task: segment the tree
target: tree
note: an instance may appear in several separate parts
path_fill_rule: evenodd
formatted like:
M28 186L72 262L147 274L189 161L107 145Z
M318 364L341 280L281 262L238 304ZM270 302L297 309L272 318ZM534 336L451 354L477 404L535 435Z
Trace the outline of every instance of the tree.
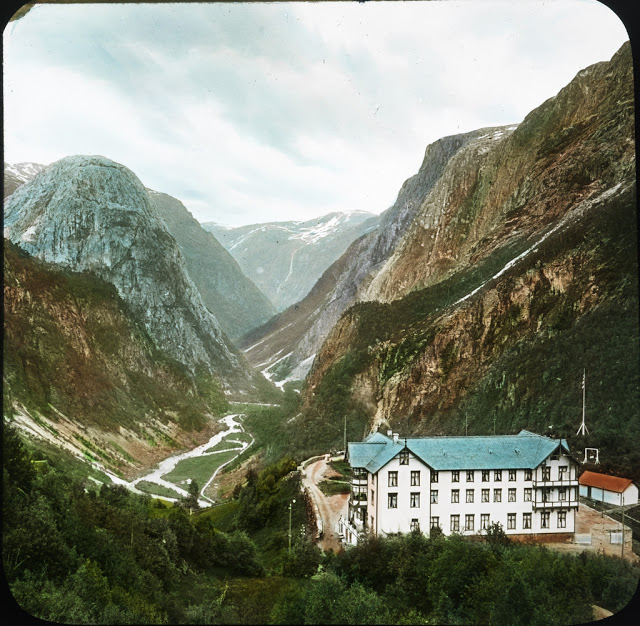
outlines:
M182 504L186 509L195 510L199 509L199 505L198 500L200 491L198 483L194 479L190 479L188 487L188 495L183 499Z

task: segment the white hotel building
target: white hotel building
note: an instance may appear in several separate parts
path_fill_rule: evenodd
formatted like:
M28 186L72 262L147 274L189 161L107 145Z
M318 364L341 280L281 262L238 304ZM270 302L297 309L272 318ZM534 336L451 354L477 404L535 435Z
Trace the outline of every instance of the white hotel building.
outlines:
M542 436L524 430L517 435L489 436L433 437L399 439L397 435L370 434L363 442L349 442L346 457L353 470L352 486L347 520L342 520L340 530L348 544L355 544L362 533L381 535L405 533L418 529L427 535L436 525L446 534L479 535L494 522L500 523L508 536L558 541L569 540L575 531L575 516L578 506L578 463L570 457L567 442Z

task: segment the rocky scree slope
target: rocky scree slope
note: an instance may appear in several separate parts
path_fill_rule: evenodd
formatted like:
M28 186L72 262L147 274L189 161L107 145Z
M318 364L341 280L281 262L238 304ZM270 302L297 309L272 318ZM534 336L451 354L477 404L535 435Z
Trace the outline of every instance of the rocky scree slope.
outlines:
M636 461L640 429L638 407L638 300L633 79L630 45L625 44L612 60L583 69L567 87L531 113L513 132L494 132L470 142L452 158L421 206L395 251L361 292L361 301L346 312L330 332L308 376L305 397L308 412L320 419L337 419L339 411L359 414L369 430L382 424L407 434L515 432L522 427L572 437L580 421L582 368L593 383L589 396L594 442L630 468Z
M352 242L365 233L375 229L379 218L372 213L354 211L328 214L314 220L255 224L234 228L225 227L214 223L204 223L203 227L213 233L237 261L244 272L274 304L277 310L281 311L303 299L328 267L341 256Z
M206 307L199 292L187 274L184 261L177 244L156 212L143 185L130 170L104 157L92 156L75 156L65 158L51 165L14 192L5 203L5 236L35 257L79 271L88 271L114 285L135 316L142 321L157 347L184 365L194 374L199 371L215 372L227 391L249 392L254 386L254 375L249 366L222 332L216 319Z
M228 405L216 381L203 373L194 380L185 367L157 349L143 325L136 320L114 286L87 272L78 273L35 259L6 239L4 243L4 303L3 414L25 431L85 458L101 463L112 471L129 474L167 455L171 448L192 445L192 438L207 435L211 415L220 414Z
M276 311L273 305L244 273L236 261L210 232L206 232L180 201L166 194L148 190L150 200L176 241L184 259L187 271L202 296L203 301L216 318L224 333L233 341L270 319Z

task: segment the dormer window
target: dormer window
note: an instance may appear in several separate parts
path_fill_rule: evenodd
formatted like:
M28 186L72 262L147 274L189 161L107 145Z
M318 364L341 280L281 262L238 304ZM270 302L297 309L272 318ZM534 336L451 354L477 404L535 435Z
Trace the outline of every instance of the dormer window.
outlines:
M409 463L409 454L408 450L402 450L399 454L399 464L402 465L408 465Z

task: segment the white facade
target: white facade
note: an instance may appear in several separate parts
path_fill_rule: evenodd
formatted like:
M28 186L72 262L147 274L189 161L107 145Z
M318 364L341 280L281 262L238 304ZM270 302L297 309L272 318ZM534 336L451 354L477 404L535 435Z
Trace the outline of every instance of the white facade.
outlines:
M427 458L422 458L410 448L420 449L414 439L380 466L369 464L371 471L355 466L352 494L349 505L350 536L365 532L381 535L404 533L417 529L426 534L437 525L446 536L455 533L466 535L481 534L491 523L498 522L508 535L528 535L575 532L575 512L578 505L578 465L559 444L533 467L508 468L497 455L490 470L483 461L484 469L467 469L470 464L460 463L460 469L434 469ZM477 438L479 446L491 446L495 438ZM451 438L440 438L451 446ZM372 445L380 445L380 435Z

